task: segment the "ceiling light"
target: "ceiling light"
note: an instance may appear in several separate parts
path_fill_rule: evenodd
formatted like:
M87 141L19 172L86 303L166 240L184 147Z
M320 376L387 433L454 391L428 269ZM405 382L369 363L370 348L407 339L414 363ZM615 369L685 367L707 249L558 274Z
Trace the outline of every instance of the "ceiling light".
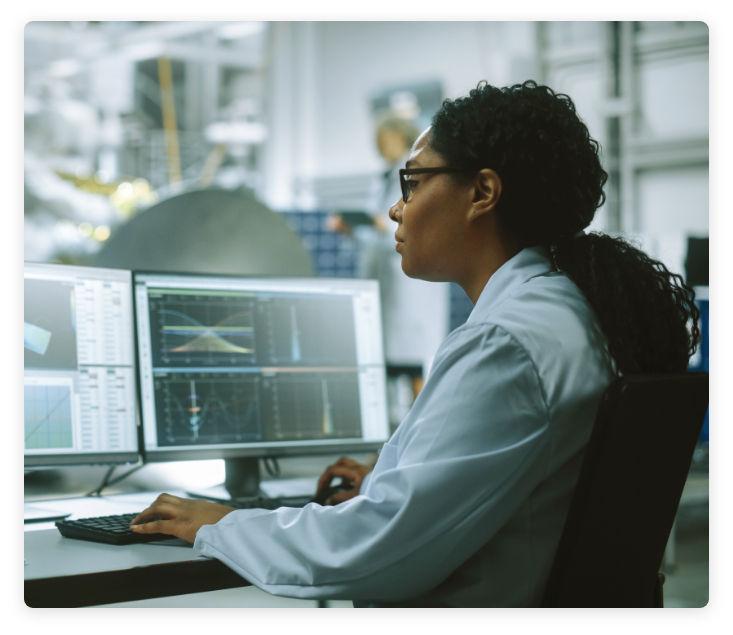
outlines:
M216 122L207 126L205 133L207 140L212 143L216 143L237 144L237 143L254 144L262 142L267 136L267 129L262 123L240 122Z
M122 52L125 57L133 61L139 61L156 58L162 55L164 51L164 44L159 41L149 41L125 47Z
M52 76L61 78L73 76L80 72L82 69L80 62L74 59L64 59L52 63L49 68L49 71Z
M266 22L250 21L248 22L232 22L219 27L216 32L219 38L224 39L238 39L254 35L263 31L266 26Z

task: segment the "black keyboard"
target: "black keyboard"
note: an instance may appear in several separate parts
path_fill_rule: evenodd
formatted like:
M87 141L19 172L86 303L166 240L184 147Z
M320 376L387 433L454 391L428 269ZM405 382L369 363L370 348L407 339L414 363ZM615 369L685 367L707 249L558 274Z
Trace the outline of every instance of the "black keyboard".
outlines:
M140 512L109 516L95 517L73 520L60 520L55 523L60 533L65 537L117 545L122 545L151 542L176 538L175 536L164 534L139 534L132 531L129 527L132 521ZM303 507L313 499L309 496L270 498L259 498L226 502L225 504L238 509L262 509L273 510L282 507Z
M144 543L175 538L175 536L157 533L153 534L137 534L130 529L130 523L140 512L117 515L96 517L73 520L62 520L55 523L61 534L65 537L117 545L123 545L139 543Z

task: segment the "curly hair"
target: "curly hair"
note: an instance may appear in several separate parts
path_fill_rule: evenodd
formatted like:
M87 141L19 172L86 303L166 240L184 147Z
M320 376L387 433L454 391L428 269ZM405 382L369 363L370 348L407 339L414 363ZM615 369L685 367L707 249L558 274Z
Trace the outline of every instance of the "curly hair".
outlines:
M502 193L495 210L501 223L524 247L544 245L552 252L556 266L578 285L597 315L618 371L623 374L684 371L699 339L698 314L692 289L663 265L623 239L596 232L577 235L591 223L597 209L605 202L604 186L608 177L601 164L599 143L591 138L570 97L531 80L501 89L482 82L465 97L445 101L432 119L429 146L451 166L460 170L458 179L475 175L480 169L492 168L502 180Z

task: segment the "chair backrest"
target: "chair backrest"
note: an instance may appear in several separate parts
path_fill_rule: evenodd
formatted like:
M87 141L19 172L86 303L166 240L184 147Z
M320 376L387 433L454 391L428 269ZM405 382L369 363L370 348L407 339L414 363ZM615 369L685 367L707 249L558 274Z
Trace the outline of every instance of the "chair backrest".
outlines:
M680 374L640 375L618 378L610 385L602 399L543 599L544 607L653 607L659 570L708 404L708 373L689 373Z

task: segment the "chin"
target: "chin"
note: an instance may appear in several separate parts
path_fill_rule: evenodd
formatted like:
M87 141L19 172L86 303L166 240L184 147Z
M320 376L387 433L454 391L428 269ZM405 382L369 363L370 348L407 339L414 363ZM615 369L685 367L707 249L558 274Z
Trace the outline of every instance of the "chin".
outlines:
M403 273L410 278L422 280L430 282L441 282L446 281L446 278L438 273L427 268L416 266L408 261L403 256L401 266Z

